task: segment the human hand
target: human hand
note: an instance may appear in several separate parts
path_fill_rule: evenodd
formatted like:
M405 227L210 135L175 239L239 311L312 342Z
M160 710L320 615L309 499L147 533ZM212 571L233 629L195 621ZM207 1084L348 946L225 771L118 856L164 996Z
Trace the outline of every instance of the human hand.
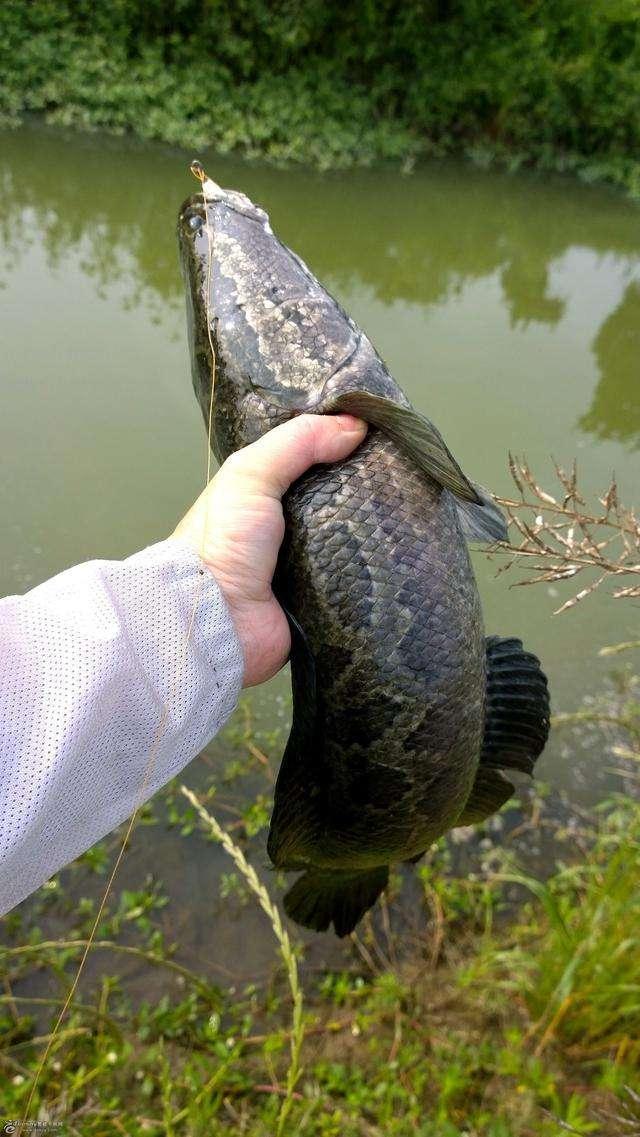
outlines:
M346 414L330 416L304 414L275 428L254 443L236 452L228 458L175 530L173 536L185 542L200 556L215 578L227 602L241 645L245 662L244 687L256 685L273 676L287 660L291 647L288 622L272 591L272 580L285 528L281 500L288 487L312 465L337 461L348 456L365 437L367 429L365 422Z

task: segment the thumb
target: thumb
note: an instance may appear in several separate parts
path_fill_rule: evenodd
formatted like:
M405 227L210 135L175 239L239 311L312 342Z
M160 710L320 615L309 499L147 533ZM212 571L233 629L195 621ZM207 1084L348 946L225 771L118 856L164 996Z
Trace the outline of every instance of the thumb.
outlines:
M312 465L337 461L348 456L366 436L367 423L348 414L332 415L303 414L273 429L252 444L232 455L234 473L253 482L262 493L279 500L293 482Z

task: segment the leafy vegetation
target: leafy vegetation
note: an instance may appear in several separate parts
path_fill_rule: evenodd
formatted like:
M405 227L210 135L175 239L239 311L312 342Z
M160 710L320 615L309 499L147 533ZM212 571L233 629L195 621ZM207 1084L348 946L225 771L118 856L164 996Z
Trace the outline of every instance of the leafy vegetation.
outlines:
M357 0L353 3L246 0L233 4L220 0L125 0L98 6L86 0L6 0L0 9L0 114L5 123L17 123L25 112L42 112L51 122L137 134L195 148L206 147L330 167L394 158L409 168L418 156L465 152L480 161L532 162L544 168L573 169L588 179L608 178L640 196L640 3L636 0L417 0L403 5L396 0Z
M168 826L181 842L219 842L234 866L218 878L225 911L259 902L265 938L272 932L283 965L261 980L215 982L205 957L197 968L181 954L180 900L152 876L115 888L97 920L102 883L113 858L102 842L4 919L0 960L0 1071L4 1117L61 1123L69 1134L202 1135L353 1137L559 1137L563 1134L640 1137L640 681L631 666L621 667L608 690L574 713L556 717L555 728L573 732L573 750L590 746L621 775L620 789L591 814L538 797L516 801L473 836L472 856L463 854L469 831L458 830L438 844L414 871L396 875L390 891L330 966L309 961L317 936L298 944L284 930L273 894L281 884L276 876L266 886L253 863L251 842L268 823L275 757L282 751L281 730L256 731L247 701L219 741L216 762L199 764L197 793L172 785L142 810L140 829ZM558 555L598 572L604 547L613 559L606 574L626 574L633 533L612 551L607 544L638 522L608 491L596 512L581 499L574 474L556 471L564 493L553 497L541 489L527 466L511 462L520 497L508 503L511 522L527 550L559 572ZM543 834L554 867L544 880L523 865L522 850ZM90 960L68 1012L51 1035L92 931L96 930ZM606 655L627 660L639 645L633 640L602 649ZM156 988L136 991L125 966L133 963ZM225 829L212 817L211 808L234 818ZM180 860L184 866L200 861L205 845ZM51 1043L41 1075L31 1095L44 1048ZM242 809L229 795L240 782ZM567 536L572 523L583 536ZM635 584L619 597L637 595Z
M637 682L628 674L600 706L563 718L563 730L598 732L599 749L623 766L628 793L611 796L591 820L572 808L560 818L542 799L517 803L476 837L470 873L461 861L455 839L441 842L417 870L393 881L392 895L347 943L336 966L306 969L306 949L283 938L275 905L241 852L258 825L251 806L236 814L227 795L237 779L252 780L261 816L272 771L247 709L227 730L227 766L210 770L195 796L172 785L145 813L144 824L170 825L183 843L223 839L238 872L220 878L224 905L233 905L237 885L265 909L264 936L274 930L286 965L262 982L218 983L207 968L194 969L181 959L178 903L155 878L115 890L98 925L92 956L100 962L84 980L49 1054L30 1116L61 1121L69 1134L246 1134L251 1137L293 1132L321 1137L432 1137L559 1137L563 1134L639 1135L640 1103L636 1090L640 1068L640 751L640 705ZM27 1102L35 1070L89 935L110 857L101 844L44 888L34 899L5 918L0 960L0 1073L6 1117L19 1117ZM522 869L518 850L543 830L552 835L557 865L544 882ZM131 964L154 976L161 995L132 998L125 966ZM233 814L234 841L208 816L209 807Z
M321 1135L404 1134L482 1135L488 1137L559 1134L562 1121L570 1132L618 1134L616 1115L640 1068L639 958L637 949L640 885L640 807L626 801L605 816L591 853L578 867L561 866L525 908L517 923L490 928L503 903L504 871L481 881L461 881L448 871L443 850L420 874L426 900L437 896L441 917L427 928L419 955L402 959L400 941L369 928L345 969L327 973L307 991L303 1071L292 1094L288 1131ZM128 1134L242 1132L253 1135L273 1134L288 1080L290 1010L284 988L249 985L233 994L175 964L154 923L154 911L167 898L144 890L138 894L123 891L106 924L118 921L134 930L136 942L119 950L137 950L149 965L166 969L168 992L159 1001L130 1006L116 976L108 971L77 1001L55 1044L37 1094L42 1116L62 1119L70 1133L104 1133L109 1125ZM34 1028L36 1014L58 1009L59 1000L15 995L24 977L46 968L61 978L79 957L92 913L86 901L70 941L41 941L33 928L28 943L2 950L5 987L0 1013L5 1113L18 1117L25 1103L45 1033ZM99 931L98 942L117 959L118 942L104 939L112 927Z

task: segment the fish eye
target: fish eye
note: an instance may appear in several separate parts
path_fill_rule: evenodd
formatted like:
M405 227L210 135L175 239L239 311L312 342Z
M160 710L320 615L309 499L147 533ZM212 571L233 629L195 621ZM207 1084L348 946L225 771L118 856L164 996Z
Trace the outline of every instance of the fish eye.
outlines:
M203 220L200 216L196 214L189 217L188 222L189 227L193 232L198 231L202 228Z

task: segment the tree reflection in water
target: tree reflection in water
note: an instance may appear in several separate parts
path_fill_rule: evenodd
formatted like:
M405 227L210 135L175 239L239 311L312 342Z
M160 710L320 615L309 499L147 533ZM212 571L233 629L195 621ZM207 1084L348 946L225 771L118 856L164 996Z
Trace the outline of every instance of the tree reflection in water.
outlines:
M281 170L208 156L207 163L221 183L238 186L270 210L274 226L328 287L341 294L362 286L386 306L397 301L429 307L442 304L473 281L497 275L511 327L539 323L553 329L564 317L566 298L554 295L549 282L551 269L572 247L615 256L621 276L630 280L620 306L607 314L592 343L600 374L591 407L579 420L580 428L600 438L636 444L640 441L640 244L637 207L607 190L586 188L568 179L486 172L454 162L436 163L406 179L390 168L324 175L297 169ZM0 222L5 275L33 243L41 244L52 267L68 252L77 252L82 269L102 291L117 283L126 306L182 305L182 287L176 253L175 222L178 203L191 191L187 155L161 146L142 145L126 139L68 134L36 126L28 129L28 147L22 131L3 135L0 178L3 206Z
M635 280L628 285L622 301L603 323L594 341L593 348L598 365L600 376L589 411L579 419L579 427L601 439L610 439L640 447L640 281Z

